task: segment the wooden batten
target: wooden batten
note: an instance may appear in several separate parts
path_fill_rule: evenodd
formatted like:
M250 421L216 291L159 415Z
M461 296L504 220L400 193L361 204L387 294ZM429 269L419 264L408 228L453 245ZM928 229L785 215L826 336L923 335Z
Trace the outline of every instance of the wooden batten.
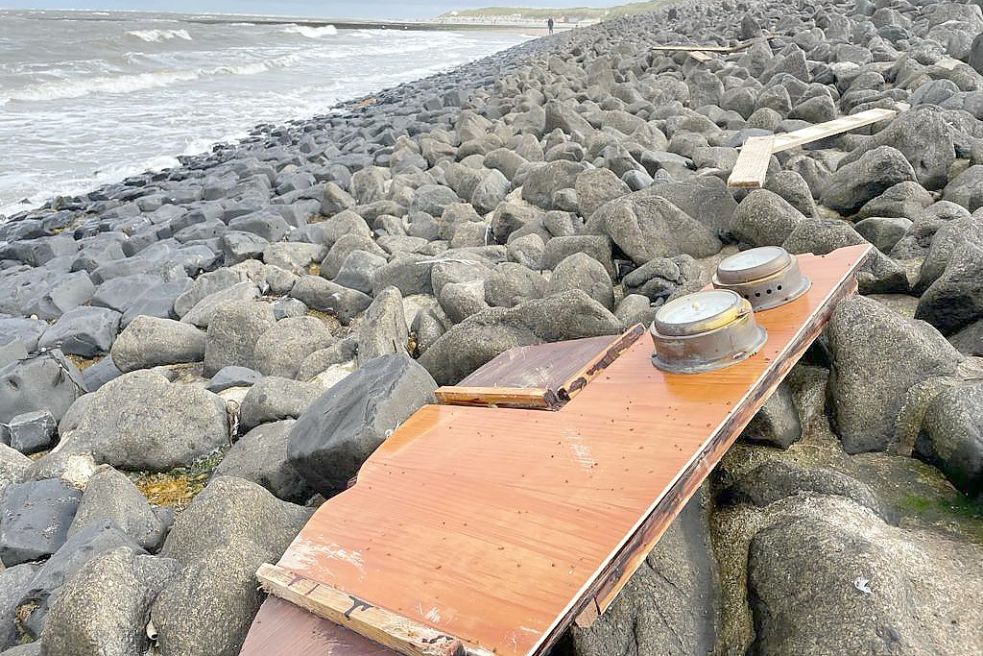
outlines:
M747 140L741 150L736 164L728 180L728 186L732 188L757 189L763 187L767 176L768 163L772 154L783 151L893 118L898 112L894 110L877 108L861 112L791 132L767 137L754 137ZM907 110L908 105L901 105L901 111Z
M335 589L322 583L315 582L288 570L271 564L263 564L257 573L257 578L265 591L292 603L406 656L493 656L489 651L468 647L459 639L392 613L351 595Z
M561 403L556 393L551 390L543 388L530 388L524 389L500 387L472 387L446 386L436 389L435 395L439 403L453 405L535 409L554 410L560 407Z

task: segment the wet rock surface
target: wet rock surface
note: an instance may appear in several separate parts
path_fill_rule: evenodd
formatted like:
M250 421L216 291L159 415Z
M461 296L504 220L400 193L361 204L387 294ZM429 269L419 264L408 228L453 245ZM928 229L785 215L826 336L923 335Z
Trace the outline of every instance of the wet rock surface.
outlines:
M672 6L536 40L456 69L340 105L330 115L257 128L239 144L222 144L169 170L146 173L0 221L0 561L0 646L9 654L137 654L149 648L146 626L152 620L161 656L235 656L262 598L253 577L259 564L276 561L310 514L312 501L342 490L368 456L441 384L453 384L510 347L619 333L636 321L649 322L663 302L706 286L716 260L739 249L769 244L817 254L868 241L877 249L858 274L861 297L841 302L808 362L794 368L609 610L589 629L572 629L558 651L572 654L732 654L983 653L983 619L973 601L983 595L981 493L983 281L983 14L978 3L684 0ZM764 188L747 192L725 186L742 144L750 137L789 132L872 108L900 110L895 118L773 155ZM682 52L655 51L656 44L731 45L757 38L749 47L699 61Z

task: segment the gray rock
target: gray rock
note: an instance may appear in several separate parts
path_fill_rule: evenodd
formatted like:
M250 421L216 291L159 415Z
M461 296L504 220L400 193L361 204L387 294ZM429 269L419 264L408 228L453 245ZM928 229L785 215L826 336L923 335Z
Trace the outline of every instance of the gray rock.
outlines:
M607 203L592 216L586 227L587 232L606 234L633 261L641 265L657 257L670 257L684 253L697 257L706 257L716 254L722 246L714 231L699 222L662 197L649 195L642 191Z
M731 235L734 216L738 206L731 192L723 181L713 176L705 176L682 181L666 182L658 182L645 189L645 194L664 198L691 217L700 222L718 236Z
M257 285L250 281L245 281L233 285L227 288L204 297L182 316L182 322L189 323L203 329L207 329L218 309L227 305L240 305L256 299L260 295L260 291Z
M11 364L28 358L28 352L20 342L11 341L8 344L0 345L0 370Z
M754 626L752 652L764 656L799 654L803 656L862 653L957 653L970 644L973 652L979 645L979 618L966 618L944 601L946 589L968 590L983 585L978 569L951 558L953 542L886 525L877 515L843 497L798 497L779 518L753 536L748 553L747 585Z
M259 259L265 250L271 243L259 235L244 231L232 230L224 233L221 239L222 251L224 255L224 261L227 266L251 259Z
M287 235L291 227L279 214L271 210L263 210L232 219L228 224L229 229L239 231L252 233L257 235L269 242L279 241Z
M323 391L320 385L271 376L268 376L254 384L244 398L240 407L240 426L242 431L248 431L263 423L298 417Z
M5 568L0 574L0 650L5 650L17 644L19 639L19 632L16 625L16 616L17 604L27 591L38 569L35 564L23 564Z
M804 219L798 223L782 245L788 251L793 254L811 253L822 255L842 247L867 243L848 222L829 219ZM904 267L879 251L874 251L868 257L856 274L861 293L868 294L879 293L907 292L909 288L908 279Z
M172 320L146 316L138 316L122 331L114 343L110 352L114 364L123 373L163 365L184 363L201 361L205 357L206 334L192 325Z
M0 443L0 496L5 488L13 483L18 483L23 481L25 476L32 464L31 460L21 453L3 443Z
M86 391L91 392L96 391L108 382L123 374L114 364L111 357L106 356L93 365L86 368L81 374L82 383Z
M949 167L955 159L955 150L945 114L936 107L924 106L900 113L889 126L865 140L862 146L853 150L841 163L842 168L862 159L874 150L887 146L897 149L909 162L916 180L927 190L934 190L943 186L947 180Z
M81 492L57 479L10 484L6 487L0 505L0 560L6 568L52 555L66 542L68 529L76 511L81 497Z
M599 208L607 202L616 198L627 195L631 191L627 185L619 179L617 175L608 169L602 168L584 170L576 178L575 186L580 214L585 217L589 217Z
M905 217L911 219L934 202L932 195L916 182L909 181L900 183L889 188L879 196L867 202L858 212L855 218L859 220L871 217Z
M212 376L206 389L211 392L216 394L227 389L235 387L250 387L264 377L257 371L245 367L233 366L224 367Z
M615 274L615 267L613 262L611 241L608 237L601 235L579 235L571 236L554 237L548 241L542 257L541 268L554 270L560 262L572 255L578 253L584 253L601 263L609 275L613 278Z
M297 374L297 380L308 381L324 371L333 365L351 362L355 358L358 346L355 339L348 337L337 341L330 347L316 351L303 360Z
M902 217L882 217L872 216L856 223L854 227L859 234L885 254L890 253L893 248L906 233L912 225L912 220Z
M943 337L925 323L906 319L876 301L862 297L853 297L840 302L833 314L827 330L830 351L833 359L828 389L832 421L847 453L888 449L895 441L895 423L902 409L906 391L913 386L933 376L944 376L953 374L961 356Z
M366 459L396 428L419 408L434 401L433 392L438 386L424 368L403 354L382 356L368 361L355 372L338 383L319 398L301 416L291 430L288 449L290 462L314 489L326 496L344 489Z
M977 497L983 490L983 443L981 439L983 399L983 386L976 384L943 389L932 401L926 410L915 446L917 456L939 468L959 490L971 497Z
M17 415L41 409L48 409L56 420L60 420L72 403L85 392L82 387L81 376L77 370L58 350L57 351L12 363L0 370L0 423L5 423Z
M51 606L40 642L44 653L68 656L127 656L144 653L150 647L146 629L151 604L164 587L181 569L177 561L137 554L124 547L100 553L81 567L75 577L63 587Z
M229 476L251 481L265 488L281 499L298 503L303 503L313 495L314 491L304 480L288 460L288 440L294 420L285 420L258 426L247 433L230 449L214 472L215 477Z
M767 190L762 189L753 191L740 203L734 215L733 234L740 241L754 247L765 246L779 246L786 240L798 224L805 220L804 216L783 198L777 194Z
M260 369L254 353L258 342L263 335L277 324L270 304L263 301L253 301L244 303L226 304L217 308L208 326L204 357L204 374L210 377L226 366L240 366Z
M943 199L960 205L972 212L983 206L983 165L974 165L965 170L947 184L943 193Z
M780 196L805 216L810 217L817 215L817 210L810 187L798 172L782 170L773 173L767 176L764 188Z
M71 581L90 560L103 552L122 547L142 554L142 549L110 522L91 525L86 529L70 537L40 569L18 604L18 613L26 633L35 639L41 635L45 625L50 605L65 584Z
M586 170L586 164L564 160L559 160L536 166L529 172L522 184L522 198L533 205L546 210L561 209L555 206L555 194L562 189L574 189L579 175Z
M611 278L602 264L590 256L583 253L578 253L569 256L559 263L554 270L547 287L546 295L551 295L577 289L584 291L590 297L609 310L614 310L614 297Z
M90 454L97 462L128 470L164 471L190 463L196 458L211 452L227 442L229 429L225 404L221 398L199 387L171 383L163 376L151 370L141 370L124 375L106 384L98 391L84 397L85 403L70 413L60 425L61 442L52 454Z
M425 184L417 189L414 195L410 210L424 212L433 216L440 216L446 207L455 203L459 203L461 200L455 192L448 187L432 184Z
M283 319L265 331L255 344L254 354L252 359L257 370L264 374L286 378L295 378L300 365L307 356L320 349L330 346L336 340L332 335L332 327L328 322L314 316L304 316Z
M939 225L933 236L928 237L931 241L931 245L919 271L918 281L913 290L917 293L923 293L937 280L942 276L955 253L965 244L969 243L983 248L983 218L975 216L966 216L943 221L939 221ZM922 229L930 232L933 221L925 220L912 227L910 233L917 237Z
M63 314L53 325L48 328L39 340L39 349L59 349L66 353L90 358L109 351L116 337L119 327L121 316L118 312L99 307L80 307Z
M626 292L631 295L641 295L652 301L665 300L700 290L705 284L703 270L699 263L687 255L680 255L673 258L656 258L627 274L622 281Z
M344 325L348 325L353 318L365 310L371 304L371 297L357 290L348 288L316 276L303 276L294 286L290 293L295 298L305 303L309 308L319 311L328 313L335 317Z
M36 350L39 339L47 328L47 324L43 321L19 317L0 317L0 346L15 343L21 344L26 352L30 353Z
M347 256L334 277L333 282L369 295L373 292L373 281L376 271L386 265L387 261L383 256L361 250L352 250Z
M510 240L507 246L509 257L511 260L532 269L540 269L544 254L545 248L545 244L543 238L538 234L532 232Z
M243 281L241 275L233 269L222 268L213 272L202 274L195 279L190 288L175 299L174 310L178 317L183 317L202 300L211 295L229 288Z
M491 306L504 307L512 307L525 301L542 297L545 292L547 282L541 274L516 263L507 262L497 265L495 269L484 282L485 301Z
M29 311L43 319L56 319L65 313L89 301L97 290L88 273L80 271L66 275L52 284L45 293L41 295L31 304Z
M223 549L228 545L246 547L249 543L257 546L267 562L276 562L310 516L311 510L280 500L255 483L228 476L214 477L187 509L178 516L165 542L161 555L189 565L211 552Z
M57 429L57 423L48 409L43 409L19 415L11 419L6 426L7 440L11 447L24 454L30 454L45 450L52 445Z
M397 288L388 286L380 292L366 311L357 331L358 350L357 355L358 365L362 366L370 360L383 355L402 353L406 350L409 337L406 318L404 314L402 297Z
M325 184L321 200L321 205L320 212L325 216L331 217L347 209L355 208L356 200L349 194L335 183L330 181Z
M762 443L786 449L802 438L802 428L798 412L794 403L791 387L783 382L755 415L741 434L742 438L749 441Z
M920 299L916 309L915 318L929 322L945 335L950 335L983 317L983 246L968 242L960 246L952 255L942 275L930 285Z
M144 549L153 552L160 547L170 523L170 513L154 510L140 491L128 477L107 465L100 465L89 479L75 515L67 534L69 538L91 526L111 522Z
M853 214L869 201L879 196L894 185L916 179L914 170L901 152L890 146L881 146L866 152L853 162L842 162L828 182L821 195L822 204L844 215Z

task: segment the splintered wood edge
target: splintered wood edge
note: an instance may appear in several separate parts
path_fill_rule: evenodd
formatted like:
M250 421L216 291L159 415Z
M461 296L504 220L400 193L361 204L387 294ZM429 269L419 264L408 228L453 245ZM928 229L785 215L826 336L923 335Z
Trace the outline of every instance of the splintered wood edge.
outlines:
M753 412L735 412L713 436L707 449L682 471L667 493L659 500L652 511L615 557L607 563L606 569L587 590L587 598L578 610L576 604L572 609L572 621L582 628L587 628L606 611L701 484L753 417ZM869 246L824 300L824 307L813 319L802 327L798 345L785 357L776 359L775 365L767 374L766 384L750 399L752 405L759 400L765 400L771 395L809 346L821 333L839 301L857 291L856 272L868 258L873 247ZM548 648L559 636L555 635L543 642L540 646ZM534 653L541 654L547 651L541 648Z
M737 162L728 179L727 183L728 187L737 188L757 189L763 186L766 178L776 137L772 136L754 137L747 139L740 151Z
M457 386L445 386L438 388L435 392L435 396L440 404L491 407L500 407L553 410L560 406L560 402L555 392L546 388L475 387Z
M263 589L268 593L285 600L406 656L493 656L492 652L479 647L468 645L458 638L373 605L361 599L327 585L313 581L284 568L270 564L262 564L256 575Z
M588 363L566 381L560 388L557 393L561 400L568 401L578 394L596 375L611 365L619 356L636 342L645 333L645 327L641 324L635 324L612 343L601 353L592 358Z

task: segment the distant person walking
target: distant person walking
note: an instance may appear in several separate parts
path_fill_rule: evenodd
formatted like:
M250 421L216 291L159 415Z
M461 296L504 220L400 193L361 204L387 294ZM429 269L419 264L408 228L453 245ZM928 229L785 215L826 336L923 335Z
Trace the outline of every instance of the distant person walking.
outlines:
M547 22L549 35L553 35L554 33L554 19L551 17L549 17Z

